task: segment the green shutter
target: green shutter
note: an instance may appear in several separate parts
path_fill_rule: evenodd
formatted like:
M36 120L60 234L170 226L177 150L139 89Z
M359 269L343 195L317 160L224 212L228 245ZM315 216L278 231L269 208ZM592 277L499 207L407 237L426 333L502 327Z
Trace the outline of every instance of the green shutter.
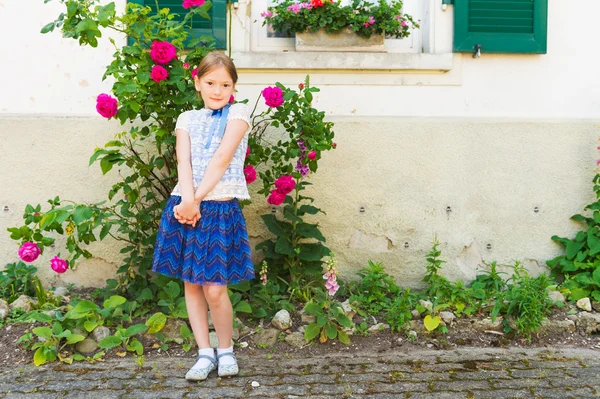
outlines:
M209 36L215 37L217 49L226 49L226 28L227 0L212 0L212 6L209 12L212 20L207 20L203 18L195 16L192 21L192 37ZM174 20L183 20L184 16L188 11L182 7L183 0L158 0L158 4L160 8L169 8L171 13L180 15ZM129 2L151 7L153 11L149 15L156 15L156 0L129 0Z
M455 19L454 26L454 52L476 52L477 45L481 45L481 53L536 53L545 54L547 47L547 26L548 0L454 0Z

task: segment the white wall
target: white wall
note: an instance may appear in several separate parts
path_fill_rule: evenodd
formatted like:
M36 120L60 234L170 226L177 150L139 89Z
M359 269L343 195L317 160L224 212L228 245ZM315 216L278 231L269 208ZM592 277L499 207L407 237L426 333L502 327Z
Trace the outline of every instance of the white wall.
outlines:
M463 117L597 118L600 114L600 75L596 72L600 61L597 39L600 35L600 26L594 21L600 12L600 2L593 0L552 0L549 6L548 55L498 55L486 54L475 60L469 54L455 56L455 67L447 73L426 73L422 71L369 73L357 71L307 72L323 90L316 100L319 107L333 115L455 116ZM0 97L0 113L39 114L96 115L94 106L97 93L110 91L110 83L100 81L105 67L111 60L113 47L104 39L98 49L80 47L76 41L61 38L58 32L42 35L38 31L62 11L60 3L54 2L5 0L0 6L0 26L15 40L4 40L2 53L7 56L0 65L0 92L12 94ZM305 72L242 70L240 74L239 97L255 98L264 86L278 80L290 84L298 84ZM450 52L452 32L452 7L443 13L440 7L441 0L432 0L436 27L434 31L437 52ZM247 17L246 3L241 5L234 18L234 47L238 48L247 37L252 19ZM125 0L117 0L118 9L124 8Z

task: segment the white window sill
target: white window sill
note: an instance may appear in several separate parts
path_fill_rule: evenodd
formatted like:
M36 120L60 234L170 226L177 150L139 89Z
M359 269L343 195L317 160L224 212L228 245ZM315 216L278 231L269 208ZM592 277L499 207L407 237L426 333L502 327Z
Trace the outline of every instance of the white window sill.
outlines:
M428 53L374 53L352 52L297 52L293 51L285 52L237 52L233 51L232 56L238 69L271 69L302 70L366 70L381 71L414 70L447 71L452 70L453 53L432 54Z

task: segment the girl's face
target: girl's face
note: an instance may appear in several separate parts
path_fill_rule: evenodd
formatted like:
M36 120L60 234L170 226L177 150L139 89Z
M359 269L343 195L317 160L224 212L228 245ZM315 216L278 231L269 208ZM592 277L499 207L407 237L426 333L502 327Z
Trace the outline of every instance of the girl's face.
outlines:
M231 77L224 67L216 67L198 79L197 75L194 79L196 90L199 91L206 107L213 110L223 108L229 101L234 92L234 84Z

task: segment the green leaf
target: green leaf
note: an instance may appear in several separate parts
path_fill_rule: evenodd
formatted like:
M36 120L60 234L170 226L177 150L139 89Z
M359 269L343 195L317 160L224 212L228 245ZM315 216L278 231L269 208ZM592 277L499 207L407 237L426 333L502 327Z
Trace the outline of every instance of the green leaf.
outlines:
M147 84L150 78L150 73L146 71L142 70L138 70L137 75L138 80L140 84Z
M46 25L41 29L41 33L44 34L50 32L51 32L54 30L55 26L54 22L51 22Z
M114 295L104 301L104 305L103 303L104 308L114 308L123 304L127 301L124 297L118 295Z
M89 332L91 332L97 327L99 323L95 320L86 320L84 323L84 329Z
M85 360L85 357L82 355L78 353L76 353L73 355L73 359L77 361L81 361Z
M42 338L50 339L52 336L52 330L48 327L37 327L32 330L35 335Z
M126 329L123 335L126 337L131 337L137 334L139 334L145 332L148 328L149 327L144 324L136 324L131 326Z
M135 351L137 354L138 355L142 355L143 353L143 346L138 340L134 338L132 340L128 346L127 344L127 350L131 351Z
M238 312L248 313L252 313L252 309L249 303L245 301L240 301L235 307L235 311Z
M50 211L50 212L43 216L40 222L40 228L45 229L45 228L53 223L55 219L56 215L56 213L52 211Z
M310 302L306 304L304 308L304 312L309 315L317 316L323 313L323 312L320 306L313 302Z
M75 307L72 311L73 313L84 314L85 314L91 311L98 311L100 308L95 303L88 300L81 300Z
M579 242L571 240L567 243L566 248L566 254L568 259L572 260L577 254L585 244L585 242Z
M439 316L436 316L432 318L431 315L427 315L424 319L424 324L425 328L429 331L432 331L436 329L440 324L441 320Z
M341 326L349 328L350 327L352 327L352 320L348 317L342 312L342 313L336 316L336 320Z
M306 213L314 215L321 211L320 209L311 205L303 205L298 208L298 213L302 215Z
M178 297L180 293L180 289L179 285L175 282L174 281L170 281L166 286L164 289L172 298L174 298Z
M316 323L312 323L307 326L305 330L304 337L306 341L309 341L313 339L319 334L320 330Z
M52 318L46 314L40 313L34 312L36 313L32 313L29 315L27 315L29 318L40 322L48 323L52 321Z
M109 233L112 226L112 224L108 223L106 223L101 230L99 237L100 237L100 240L103 240L108 234Z
M583 298L588 297L591 291L590 289L582 288L574 288L576 289L572 289L570 295L570 299L577 301L578 300Z
M600 267L596 267L592 275L592 278L595 283L599 288L600 286Z
M44 347L39 347L41 348L38 348L34 355L34 364L35 366L39 366L47 362L47 360Z
M73 214L73 220L75 224L79 224L85 220L91 218L93 213L92 209L87 206L83 205L78 205L75 209L74 213Z
M265 223L269 231L279 237L281 236L285 236L287 233L284 227L284 224L279 222L275 216L276 215L270 214L266 214L268 215L262 215L261 217Z
M66 339L67 344L71 345L75 344L84 340L86 338L82 335L76 334L72 334Z
M286 236L282 236L280 237L279 237L276 243L275 248L276 252L284 254L290 256L294 256L295 254L294 249Z
M148 288L144 288L140 294L136 299L136 301L140 302L146 300L152 299L153 297L153 295L151 289L147 287Z
M316 239L320 241L326 241L326 239L323 235L319 230L317 224L299 223L296 227L297 233L306 238L312 238Z
M331 251L330 249L323 245L315 243L309 244L300 244L300 251L299 255L300 259L307 261L319 261L324 257L330 255Z
M338 340L342 343L346 345L348 345L351 343L349 338L346 332L342 330L339 330L338 333Z
M105 338L98 343L99 347L103 349L109 349L118 346L122 344L122 339L119 337L112 335L114 336L109 336Z
M287 209L285 209L284 212L284 218L285 218L294 222L302 222L302 220L300 217L296 216L291 212Z
M147 320L145 324L149 327L148 333L155 333L161 331L164 327L166 323L166 315L160 312L157 312Z
M335 339L337 336L338 332L337 328L333 323L329 322L325 325L325 332L326 334L329 339Z

